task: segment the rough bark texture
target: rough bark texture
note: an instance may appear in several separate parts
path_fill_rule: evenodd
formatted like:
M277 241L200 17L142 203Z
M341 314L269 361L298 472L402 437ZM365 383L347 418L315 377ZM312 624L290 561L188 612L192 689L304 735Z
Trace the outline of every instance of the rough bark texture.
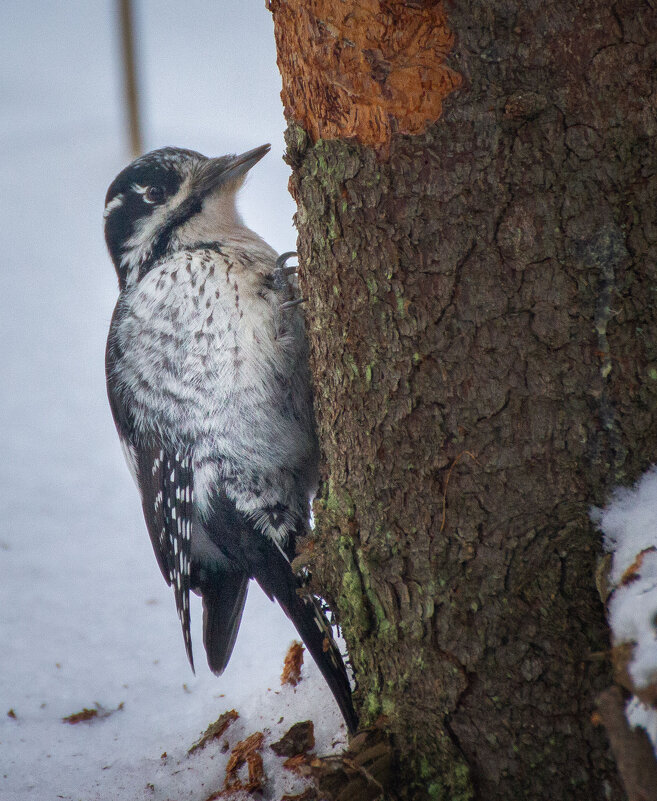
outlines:
M393 135L388 155L353 140L315 140L291 119L287 142L298 215L301 280L307 313L325 483L315 507L317 534L305 553L318 588L338 610L359 683L357 698L365 721L376 720L395 736L401 795L421 799L617 799L623 796L603 729L590 724L595 697L609 682L608 664L591 656L609 645L593 577L600 539L588 522L589 506L603 502L610 487L634 480L657 454L657 148L657 14L651 2L488 0L444 5L455 44L446 64L464 79L461 88L444 99L441 119L416 136ZM297 4L277 0L273 7L284 86L292 86L285 47L298 40L279 8ZM381 3L381 7L431 8L435 3ZM298 74L292 92L309 86Z

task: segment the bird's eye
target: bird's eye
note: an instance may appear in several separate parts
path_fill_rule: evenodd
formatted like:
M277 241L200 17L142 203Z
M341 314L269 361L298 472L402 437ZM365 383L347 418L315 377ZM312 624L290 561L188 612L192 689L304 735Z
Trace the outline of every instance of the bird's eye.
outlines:
M143 196L145 201L152 204L161 203L164 199L165 195L165 191L163 187L156 185L148 186L145 191Z

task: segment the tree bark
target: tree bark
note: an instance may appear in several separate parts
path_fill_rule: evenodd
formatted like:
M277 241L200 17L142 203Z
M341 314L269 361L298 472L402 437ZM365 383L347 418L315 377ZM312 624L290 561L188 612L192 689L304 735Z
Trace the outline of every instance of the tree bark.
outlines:
M301 285L305 297L318 426L323 453L323 485L315 505L316 533L303 552L318 591L337 609L358 681L357 699L364 723L376 723L394 737L398 796L416 799L583 799L624 797L604 732L590 723L596 695L611 682L609 664L595 656L609 647L593 575L601 543L588 518L590 505L603 503L612 487L635 480L657 453L657 351L655 289L657 254L657 13L652 2L594 0L435 2L376 0L271 0L283 86L292 192L297 202Z

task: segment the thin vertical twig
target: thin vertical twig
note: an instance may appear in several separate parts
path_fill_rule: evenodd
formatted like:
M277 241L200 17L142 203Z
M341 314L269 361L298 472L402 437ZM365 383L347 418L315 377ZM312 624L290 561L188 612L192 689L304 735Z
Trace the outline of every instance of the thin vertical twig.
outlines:
M625 700L620 688L615 685L600 693L596 700L599 721L605 726L611 746L629 801L657 801L657 763L651 743L645 730L639 727L631 727L625 715Z
M125 102L131 150L134 157L142 153L142 141L136 70L135 47L132 0L118 0L120 19Z

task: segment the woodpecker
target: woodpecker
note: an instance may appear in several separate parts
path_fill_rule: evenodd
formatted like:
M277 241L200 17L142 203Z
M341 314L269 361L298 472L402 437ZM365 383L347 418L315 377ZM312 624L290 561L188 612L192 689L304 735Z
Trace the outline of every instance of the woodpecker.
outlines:
M160 569L173 590L189 662L194 669L190 627L189 590L202 596L204 643L210 669L220 676L229 661L241 620L250 579L255 579L272 601L276 600L291 620L333 692L351 733L357 726L346 669L319 600L304 590L304 579L291 568L296 541L308 533L310 504L318 480L318 446L315 432L303 316L295 290L294 268L286 266L293 253L278 254L244 224L236 209L236 195L248 171L271 149L267 144L239 155L209 158L190 150L167 147L141 156L119 173L107 191L104 214L105 240L118 277L119 296L111 322L106 351L106 375L110 405L126 460L139 489L146 523Z

